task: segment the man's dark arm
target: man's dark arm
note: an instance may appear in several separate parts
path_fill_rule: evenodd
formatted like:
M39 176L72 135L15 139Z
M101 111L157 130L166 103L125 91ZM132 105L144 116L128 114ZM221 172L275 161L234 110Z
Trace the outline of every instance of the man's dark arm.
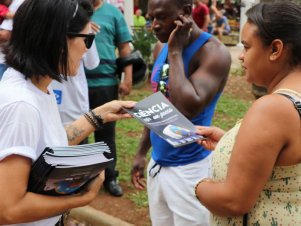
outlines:
M147 161L146 157L147 153L151 147L150 134L150 130L146 127L145 126L138 146L137 153L135 157L133 166L131 172L131 180L133 184L136 188L141 190L145 188L146 186L145 178L144 176L144 172ZM158 41L155 46L154 48L153 57L155 63L157 57L164 45L164 44Z
M131 180L133 184L136 188L141 190L145 188L146 184L144 174L145 167L147 162L146 155L149 150L151 146L150 137L150 130L146 127L144 127L144 130L141 137L139 144L138 149L131 172Z
M229 53L225 46L215 39L214 38L207 42L195 55L189 65L190 71L190 75L188 79L185 75L182 54L174 53L176 54L170 53L168 58L170 66L169 77L169 87L170 99L175 106L188 118L192 118L201 112L212 100L216 94L222 91L227 79L231 63L231 58Z

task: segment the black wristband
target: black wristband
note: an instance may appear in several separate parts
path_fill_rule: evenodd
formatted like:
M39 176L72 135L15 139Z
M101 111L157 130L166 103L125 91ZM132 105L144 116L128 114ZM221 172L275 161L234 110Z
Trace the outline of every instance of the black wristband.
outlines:
M96 113L92 110L90 110L90 112L97 122L99 127L99 129L103 128L104 123L102 117L100 115L94 114Z
M91 113L92 112L87 112L89 113L85 113L84 116L87 120L95 129L96 130L98 130L102 128L97 121L93 116Z

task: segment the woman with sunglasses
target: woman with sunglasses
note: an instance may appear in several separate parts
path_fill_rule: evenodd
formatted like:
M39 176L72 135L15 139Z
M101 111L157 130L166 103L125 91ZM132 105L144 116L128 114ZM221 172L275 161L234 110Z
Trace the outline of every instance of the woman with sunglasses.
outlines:
M103 180L102 174L92 182L84 192L74 195L59 197L47 196L28 192L27 187L31 166L46 146L63 146L77 144L97 129L101 129L102 124L131 116L122 113L122 107L132 107L135 102L126 102L116 101L97 107L69 125L65 131L61 124L54 94L49 85L53 79L59 81L67 79L66 75L75 75L83 55L90 46L93 36L89 34L90 27L89 22L93 10L88 0L26 0L20 7L15 15L11 39L6 50L6 60L9 68L5 73L0 84L0 198L0 225L10 224L36 225L55 225L58 221L61 214L72 208L85 205L92 201L97 194Z

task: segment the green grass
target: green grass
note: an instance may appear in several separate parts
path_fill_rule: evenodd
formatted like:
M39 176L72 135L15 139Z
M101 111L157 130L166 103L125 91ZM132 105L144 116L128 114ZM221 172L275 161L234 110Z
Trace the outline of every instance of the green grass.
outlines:
M117 123L117 131L116 135L117 153L118 156L117 161L117 168L119 171L119 181L124 185L132 188L130 180L130 173L131 169L137 149L140 138L143 128L142 124L133 118L128 120L122 120ZM223 94L220 99L218 103L215 115L213 121L213 125L218 126L226 130L231 128L235 124L237 120L241 119L246 111L250 105L250 102L239 99L239 97L233 97L227 94ZM146 207L148 203L147 200L147 195L146 191L138 191L134 189L130 189L134 192L125 193L125 197L131 199L135 203L137 207ZM142 99L151 94L151 91L147 91L142 87L138 89L134 89L130 96L129 95L126 99L138 101ZM90 141L93 141L93 138L90 138Z
M239 68L232 67L230 71L231 76L243 76L244 74L244 69L243 71L242 67L237 67Z
M213 120L213 125L221 128L225 130L227 130L234 126L235 123L240 119L242 119L245 113L252 103L244 100L239 99L238 97L234 97L227 94L223 94L220 98L218 103L217 106Z

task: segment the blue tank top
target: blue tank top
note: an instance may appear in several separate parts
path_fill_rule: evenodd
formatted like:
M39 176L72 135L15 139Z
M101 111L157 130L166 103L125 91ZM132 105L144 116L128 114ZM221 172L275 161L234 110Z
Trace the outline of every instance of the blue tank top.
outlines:
M152 157L156 163L162 166L176 166L189 164L203 159L208 156L212 152L205 149L197 143L192 143L181 147L175 148L161 138L156 134L150 130L150 137L153 149L152 153ZM205 32L202 32L198 39L185 48L183 52L183 61L185 73L188 78L188 71L189 63L192 57L208 40L212 35ZM201 113L191 120L194 125L202 125L207 126L211 125L212 119L217 101L220 96L220 93L218 93L205 109ZM154 91L156 92L158 81L159 83L161 70L166 61L168 53L168 46L169 45L165 44L160 53L154 65L151 78L151 83Z

